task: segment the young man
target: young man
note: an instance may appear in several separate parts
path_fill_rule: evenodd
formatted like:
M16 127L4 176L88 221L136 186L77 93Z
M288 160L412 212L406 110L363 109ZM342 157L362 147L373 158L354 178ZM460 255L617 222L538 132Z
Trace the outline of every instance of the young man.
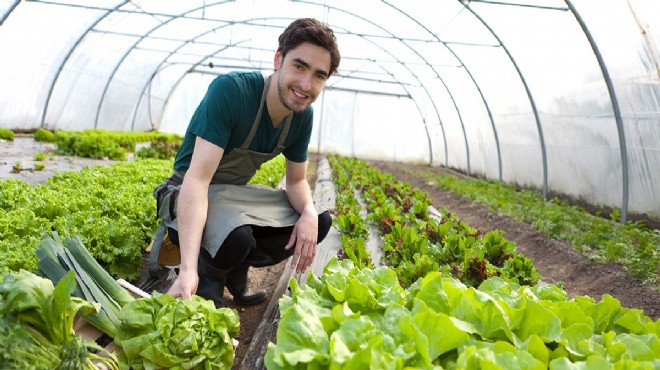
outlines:
M266 291L248 292L247 287L249 266L259 267L277 264L292 255L292 266L298 273L303 272L311 265L316 252L317 243L324 239L332 225L329 212L316 209L306 177L308 144L311 136L313 111L310 105L320 94L326 81L338 68L340 57L333 30L316 20L305 18L292 22L279 37L279 45L274 58L274 72L267 78L256 72L236 72L216 77L193 116L174 164L174 174L154 191L160 216L167 227L169 239L180 247L180 267L178 276L168 293L188 299L194 294L213 300L218 308L224 305L223 292L226 285L238 305L258 304L266 298ZM262 164L280 154L286 156L286 191L245 185Z

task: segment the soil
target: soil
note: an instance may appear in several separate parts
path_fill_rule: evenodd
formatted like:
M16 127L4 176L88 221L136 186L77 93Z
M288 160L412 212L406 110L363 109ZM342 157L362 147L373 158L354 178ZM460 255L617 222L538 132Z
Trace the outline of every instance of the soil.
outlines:
M543 233L537 231L529 224L516 221L510 217L492 212L485 206L463 197L441 189L423 179L411 175L408 171L446 171L453 172L442 168L380 161L369 161L368 163L384 172L392 174L401 181L405 181L429 194L435 208L444 207L472 226L484 232L495 230L503 230L507 239L517 244L517 251L534 260L534 264L547 283L562 283L569 296L587 295L599 301L604 294L609 294L620 301L623 307L642 309L646 315L657 321L660 316L660 292L653 285L645 285L638 279L628 276L624 266L614 263L597 263L591 262L564 242L547 238Z

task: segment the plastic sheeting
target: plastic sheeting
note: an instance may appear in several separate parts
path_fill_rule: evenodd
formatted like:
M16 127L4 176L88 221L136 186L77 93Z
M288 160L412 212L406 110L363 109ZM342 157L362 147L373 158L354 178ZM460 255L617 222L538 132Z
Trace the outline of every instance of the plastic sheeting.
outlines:
M0 127L29 131L41 127L57 130L109 129L116 130L153 130L183 133L194 110L213 77L232 70L256 70L269 75L279 33L296 17L314 17L331 25L337 34L342 55L340 68L316 103L312 150L368 158L429 163L458 169L466 173L564 194L595 204L660 217L660 17L660 3L656 0L585 0L299 1L155 0L129 1L105 0L0 1Z

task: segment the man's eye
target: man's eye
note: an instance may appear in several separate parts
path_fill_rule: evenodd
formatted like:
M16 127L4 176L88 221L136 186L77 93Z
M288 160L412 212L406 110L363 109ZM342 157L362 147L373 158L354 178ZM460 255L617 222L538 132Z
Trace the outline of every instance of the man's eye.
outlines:
M301 65L295 65L295 68L298 70L303 70L303 66Z

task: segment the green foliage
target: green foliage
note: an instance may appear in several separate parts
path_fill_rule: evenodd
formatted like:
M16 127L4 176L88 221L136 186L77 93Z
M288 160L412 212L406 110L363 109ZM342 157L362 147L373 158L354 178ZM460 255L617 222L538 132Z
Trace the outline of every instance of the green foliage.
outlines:
M497 276L517 283L533 285L541 278L531 261L517 254L515 244L505 239L501 231L493 231L483 235L444 209L440 218L431 216L429 211L430 199L427 193L413 188L409 183L399 181L390 174L384 174L359 159L331 156L329 160L334 173L337 192L337 216L333 224L341 233L353 238L342 238L345 255L359 266L369 266L370 261L356 260L358 256L366 258L371 256L354 248L362 248L363 243L355 242L355 236L365 239L369 236L360 211L361 207L352 189L360 189L368 210L367 219L377 226L381 234L383 255L380 261L391 267L396 273L402 286L407 287L426 274L435 271L442 271L470 286L477 286L490 277ZM515 262L506 263L515 256Z
M618 210L613 211L608 219L590 213L581 207L570 205L565 200L557 199L545 200L540 193L530 190L520 190L511 185L474 178L463 178L427 171L413 174L435 183L439 187L488 206L491 210L510 216L517 220L531 223L536 229L545 233L548 237L568 242L575 249L591 259L601 259L624 264L631 275L641 278L649 283L660 283L660 232L652 230L640 222L629 222L623 225L618 221L620 214Z
M139 278L142 252L151 239L158 225L152 192L171 172L172 161L140 160L108 166L86 167L79 172L72 171L58 173L43 184L32 186L26 182L14 179L0 180L0 233L3 237L0 241L0 252L4 256L0 263L0 272L22 270L37 271L35 249L45 231L55 230L61 235L79 235L91 254L113 277L131 280Z
M43 161L47 158L46 157L45 153L41 152L38 152L33 155L34 160L39 161Z
M54 287L51 281L26 271L4 274L0 278L0 332L6 332L0 338L0 368L7 369L94 369L93 361L100 361L110 369L117 369L117 362L114 356L93 342L83 340L73 330L74 320L77 314L87 315L98 312L98 306L92 303L71 295L76 288L76 279L73 273L64 274ZM8 340L8 337L16 340Z
M20 173L23 169L21 161L17 161L12 165L12 170L11 168L10 173Z
M14 141L14 133L12 130L4 128L0 128L0 140L10 141Z
M128 152L135 152L136 144L140 142L149 142L153 148L152 152L147 151L142 153L142 157L155 158L171 158L180 145L182 139L179 135L154 132L133 132L98 130L94 129L82 131L56 131L55 136L59 154L99 159L106 158L114 160L125 160Z
M524 286L495 277L488 278L478 288L467 286L438 272L430 272L406 289L401 287L393 270L387 267L372 268L358 268L349 260L338 261L334 258L326 266L321 277L310 275L305 286L300 286L294 278L290 282L291 296L283 296L279 302L281 315L275 343L269 343L264 361L268 370L287 369L458 369L649 369L657 367L660 356L660 327L639 310L621 307L619 301L605 294L600 302L585 296L569 299L567 294L557 285Z
M262 165L261 167L250 180L247 184L260 184L268 186L272 188L276 188L283 177L286 169L286 158L281 154Z
M55 142L56 138L55 139L55 135L53 132L43 128L38 128L34 134L34 140L38 142Z
M34 166L34 170L37 171L42 171L45 167L46 166L42 163L35 163Z
M114 339L116 344L122 348L119 359L123 369L230 369L233 363L234 351L232 340L239 332L239 317L235 309L224 308L216 309L213 302L194 296L186 301L153 291L151 298L140 298L124 306L120 312L120 324L118 334Z

